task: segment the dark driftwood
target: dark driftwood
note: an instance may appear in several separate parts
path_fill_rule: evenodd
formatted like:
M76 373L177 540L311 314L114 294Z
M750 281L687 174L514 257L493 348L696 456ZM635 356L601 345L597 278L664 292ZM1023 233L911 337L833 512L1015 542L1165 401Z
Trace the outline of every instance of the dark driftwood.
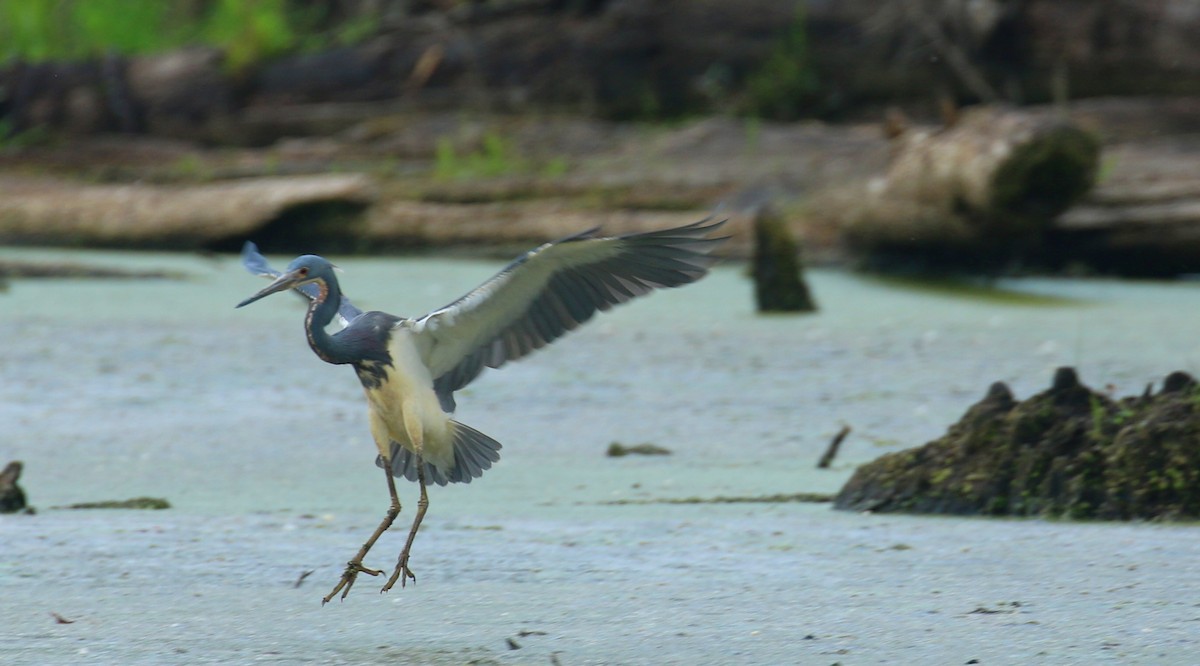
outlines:
M830 467L838 452L841 444L852 430L849 425L844 425L838 433L833 438L828 445L827 449L818 462L817 468L822 469L826 469Z

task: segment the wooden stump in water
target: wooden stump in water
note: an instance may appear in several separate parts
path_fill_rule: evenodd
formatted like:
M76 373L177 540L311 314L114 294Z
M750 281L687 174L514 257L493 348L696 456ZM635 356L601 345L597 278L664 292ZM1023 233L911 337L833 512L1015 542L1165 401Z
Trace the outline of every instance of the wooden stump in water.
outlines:
M21 487L17 484L22 470L22 463L18 461L12 461L0 473L0 513L15 513L26 509L27 505L26 497Z
M782 218L768 206L763 206L755 217L755 249L753 268L757 304L759 312L812 312L817 309L803 277L797 244Z
M870 264L887 264L898 257L906 257L920 264L972 264L973 260L1038 245L1054 219L1092 188L1099 160L1099 140L1069 121L1049 113L1036 114L1003 109L985 108L965 112L955 125L935 131L905 129L894 137L893 157L886 173L845 199L843 230L847 244Z

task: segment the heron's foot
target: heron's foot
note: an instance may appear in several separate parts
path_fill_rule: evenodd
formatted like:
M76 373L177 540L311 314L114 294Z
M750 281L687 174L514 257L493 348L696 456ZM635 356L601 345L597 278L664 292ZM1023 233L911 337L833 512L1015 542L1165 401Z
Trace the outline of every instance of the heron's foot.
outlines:
M402 589L406 584L410 579L415 584L416 578L415 574L409 569L408 564L409 555L407 551L401 554L396 567L393 573L385 585L381 590L381 593L389 591L399 579Z
M382 570L371 569L364 566L360 561L352 560L347 563L347 566L338 583L329 594L324 597L322 601L322 605L326 604L341 592L340 599L344 600L349 593L354 584L359 573L364 573L373 576L377 576L383 574Z

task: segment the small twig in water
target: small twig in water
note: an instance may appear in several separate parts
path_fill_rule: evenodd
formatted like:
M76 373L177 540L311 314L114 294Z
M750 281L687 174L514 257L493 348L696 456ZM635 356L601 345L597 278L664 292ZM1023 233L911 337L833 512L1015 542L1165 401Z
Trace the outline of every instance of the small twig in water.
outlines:
M294 589L301 587L306 578L310 576L316 570L308 570L301 572L293 586Z
M841 443L852 430L849 425L843 425L842 429L833 438L817 464L817 468L822 469L829 468L837 454Z

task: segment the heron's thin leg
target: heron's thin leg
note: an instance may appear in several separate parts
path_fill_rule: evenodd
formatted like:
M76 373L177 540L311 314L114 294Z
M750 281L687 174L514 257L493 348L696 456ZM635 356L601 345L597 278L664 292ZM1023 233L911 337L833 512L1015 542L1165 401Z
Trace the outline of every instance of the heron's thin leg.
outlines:
M411 548L429 504L427 495L423 461L418 458L417 465L420 494L414 520L404 547L399 556L396 568L381 592L389 591L399 578L403 589L409 579L415 582L416 578L409 568L408 564Z
M380 575L383 571L368 568L363 565L362 561L381 535L389 529L400 512L401 507L391 470L390 461L384 467L390 498L390 506L383 520L371 536L363 545L353 559L350 560L339 582L331 592L323 598L322 605L329 602L341 590L341 599L345 599L360 572L375 576Z

